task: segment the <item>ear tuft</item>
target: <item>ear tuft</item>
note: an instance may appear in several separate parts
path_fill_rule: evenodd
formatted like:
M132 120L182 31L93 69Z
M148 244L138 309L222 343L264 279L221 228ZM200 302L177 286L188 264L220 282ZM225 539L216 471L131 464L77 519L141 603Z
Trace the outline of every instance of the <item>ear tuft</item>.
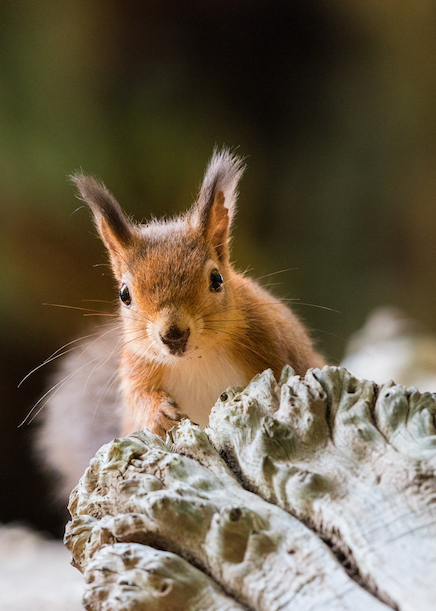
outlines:
M126 217L115 197L111 194L104 184L92 176L86 176L81 171L70 176L71 181L75 184L79 191L81 199L87 203L92 210L97 228L102 238L110 252L115 252L126 247L131 240L133 233L133 226Z
M219 260L226 261L229 257L229 239L231 223L235 213L237 196L237 186L245 168L242 159L233 155L228 149L224 148L219 151L215 149L206 171L197 202L194 208L194 214L197 218L199 228L207 242L213 247Z
M211 159L207 167L199 195L197 205L199 215L200 225L204 228L207 224L210 211L216 198L217 192L222 192L230 223L234 215L236 207L236 202L238 194L237 187L240 179L245 169L243 159L231 153L229 149L224 147L220 150L215 148Z

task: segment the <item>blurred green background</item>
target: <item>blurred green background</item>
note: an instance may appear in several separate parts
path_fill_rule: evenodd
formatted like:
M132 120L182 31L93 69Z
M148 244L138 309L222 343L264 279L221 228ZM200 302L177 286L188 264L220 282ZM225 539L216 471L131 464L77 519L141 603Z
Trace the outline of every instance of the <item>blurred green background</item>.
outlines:
M435 138L436 6L431 0L288 0L126 1L114 0L4 0L0 5L0 274L1 349L0 358L1 410L0 521L24 520L37 527L59 533L63 517L50 507L47 481L37 471L29 451L34 426L16 427L46 387L50 370L38 371L17 391L19 380L57 348L85 330L91 322L78 311L43 306L48 302L82 307L84 299L112 299L115 295L110 274L98 265L107 260L87 212L75 198L66 176L79 168L100 176L129 213L137 219L183 210L192 203L214 145L227 144L247 158L248 169L242 182L233 251L239 269L252 268L253 278L287 268L298 268L264 280L276 294L339 310L340 314L311 306L295 305L332 365L341 360L346 339L376 305L395 304L435 331L436 187Z

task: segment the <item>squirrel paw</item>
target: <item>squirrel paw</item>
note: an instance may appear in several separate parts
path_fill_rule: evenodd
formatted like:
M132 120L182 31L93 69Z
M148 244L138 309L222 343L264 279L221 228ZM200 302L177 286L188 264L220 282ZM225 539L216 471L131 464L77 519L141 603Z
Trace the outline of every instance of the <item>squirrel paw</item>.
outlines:
M153 424L150 430L161 437L165 439L166 432L182 419L187 417L185 414L181 413L176 403L170 399L161 403L157 408Z

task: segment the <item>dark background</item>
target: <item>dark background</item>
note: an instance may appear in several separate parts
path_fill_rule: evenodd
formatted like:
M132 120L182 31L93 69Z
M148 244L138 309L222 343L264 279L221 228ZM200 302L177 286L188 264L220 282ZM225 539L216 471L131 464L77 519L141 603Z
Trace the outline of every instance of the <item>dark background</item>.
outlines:
M346 339L376 305L397 304L430 329L436 330L436 272L435 74L436 62L435 4L430 0L278 1L264 0L150 1L92 0L15 0L0 3L0 297L1 331L0 372L1 398L0 421L0 521L20 520L59 535L64 517L49 504L49 484L38 471L29 451L34 425L16 428L46 387L50 368L39 370L17 391L19 380L63 344L82 333L90 321L78 311L44 306L46 302L83 307L83 299L113 299L113 281L104 267L93 267L107 260L86 210L82 209L65 177L80 167L103 178L125 209L139 220L185 209L192 203L214 145L238 146L238 153L247 157L248 169L242 183L233 254L239 268L251 267L254 278L285 268L299 268L271 278L274 293L340 311L295 305L332 365L341 361Z

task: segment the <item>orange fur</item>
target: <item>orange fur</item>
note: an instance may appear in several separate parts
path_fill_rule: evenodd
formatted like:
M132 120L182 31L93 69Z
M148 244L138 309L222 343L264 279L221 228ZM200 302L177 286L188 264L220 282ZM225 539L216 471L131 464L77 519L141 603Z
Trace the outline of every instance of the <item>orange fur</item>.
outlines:
M186 214L169 221L154 221L145 225L135 225L129 221L111 194L95 179L81 175L73 177L83 197L93 211L97 227L109 253L114 273L127 298L120 305L124 328L124 348L120 371L121 383L125 404L123 434L145 427L161 436L185 414L201 424L207 423L207 416L219 394L231 385L246 385L255 374L271 366L277 377L285 364L289 364L302 376L308 368L322 366L325 360L315 351L305 328L291 310L252 280L235 271L229 260L229 234L236 201L236 187L243 170L240 160L224 150L214 154L206 173L198 200Z

